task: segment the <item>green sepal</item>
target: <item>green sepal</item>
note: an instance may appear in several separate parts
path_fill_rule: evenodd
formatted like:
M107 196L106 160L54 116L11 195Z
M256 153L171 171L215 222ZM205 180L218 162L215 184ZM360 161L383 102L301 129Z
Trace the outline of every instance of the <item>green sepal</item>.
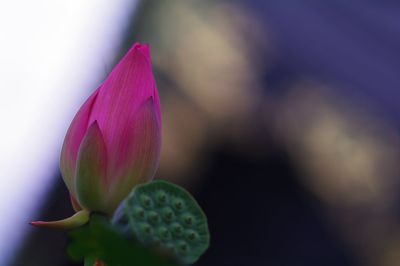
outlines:
M53 221L38 221L30 222L31 225L38 227L57 229L66 229L64 230L73 229L79 227L85 224L89 221L90 213L89 211L85 210L80 210L72 216L64 219L63 220Z

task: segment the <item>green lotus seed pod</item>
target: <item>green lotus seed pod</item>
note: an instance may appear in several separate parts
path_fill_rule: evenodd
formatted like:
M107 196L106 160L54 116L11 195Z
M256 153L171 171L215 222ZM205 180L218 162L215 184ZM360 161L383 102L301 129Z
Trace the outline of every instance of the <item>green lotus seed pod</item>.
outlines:
M156 236L154 236L152 240L152 244L156 246L162 246L163 245L161 240Z
M187 191L180 187L165 181L159 180L136 186L125 201L125 203L118 215L114 220L116 225L121 226L121 221L129 221L128 225L135 239L149 246L157 246L174 256L180 263L187 264L192 264L203 254L208 247L209 243L209 235L207 219L200 207L191 195ZM128 219L124 218L125 215Z
M164 244L165 249L172 251L170 252L175 252L175 244L172 242L168 242Z

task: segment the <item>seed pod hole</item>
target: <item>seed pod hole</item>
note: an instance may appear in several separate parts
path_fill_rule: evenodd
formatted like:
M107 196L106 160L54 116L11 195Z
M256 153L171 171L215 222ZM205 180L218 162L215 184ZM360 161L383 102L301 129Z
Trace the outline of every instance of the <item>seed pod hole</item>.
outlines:
M158 234L161 239L164 240L169 240L171 237L171 232L165 227L160 227L158 230Z
M143 234L148 235L146 236L152 235L152 231L153 231L151 226L147 223L143 223L139 225L140 230Z
M181 236L183 232L183 226L181 224L177 223L173 223L172 225L171 223L171 229L172 233L176 236Z
M186 230L185 233L185 237L188 241L193 242L197 240L198 238L198 233L196 231L192 230Z
M144 206L146 208L151 208L153 204L152 200L149 196L145 195L141 195L140 197L140 201L143 207Z
M181 218L183 223L187 226L189 226L189 227L193 225L194 223L195 218L190 214L188 213L184 213L186 214L183 214Z
M168 207L164 207L162 211L162 215L165 221L169 222L173 220L174 218L174 213L172 209Z
M162 205L167 203L167 195L164 190L160 190L156 192L155 197L158 204Z
M141 207L139 206L135 206L133 209L133 216L138 219L144 219L145 217L145 210Z
M184 241L179 241L179 243L177 245L178 251L183 254L187 254L189 250L189 245Z
M184 202L183 200L179 198L175 198L172 203L173 206L175 210L180 211L182 211L184 208Z

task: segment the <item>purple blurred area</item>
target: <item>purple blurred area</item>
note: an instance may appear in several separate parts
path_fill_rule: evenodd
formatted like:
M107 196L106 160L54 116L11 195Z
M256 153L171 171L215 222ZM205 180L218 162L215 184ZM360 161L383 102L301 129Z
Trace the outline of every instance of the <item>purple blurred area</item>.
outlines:
M400 64L400 54L399 50L400 40L400 29L399 4L394 1L331 1L327 2L313 1L261 1L255 0L245 5L251 9L272 32L271 36L274 40L279 51L278 56L281 63L296 75L312 77L335 87L335 91L354 102L360 104L373 104L375 108L381 109L389 116L399 120L400 112L398 103L400 82L399 76Z
M136 11L128 15L129 25L124 28L115 62L137 41L150 43L155 74L161 98L163 117L163 143L161 165L156 177L173 181L189 189L196 197L208 216L211 235L211 247L196 265L264 265L391 266L400 264L400 199L398 195L400 147L399 129L400 109L398 104L400 83L400 5L393 1L343 1L285 0L218 1L150 0L141 3ZM32 230L25 238L11 265L73 265L63 252L68 240L66 234L58 231ZM35 216L44 220L70 216L72 212L65 187L60 177L49 195L41 211ZM82 94L88 95L94 88L87 87ZM105 67L107 73L112 67L111 63Z

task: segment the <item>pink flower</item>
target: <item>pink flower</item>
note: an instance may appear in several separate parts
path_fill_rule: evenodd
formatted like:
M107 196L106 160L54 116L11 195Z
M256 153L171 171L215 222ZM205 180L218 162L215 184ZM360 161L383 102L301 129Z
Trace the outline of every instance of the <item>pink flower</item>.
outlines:
M35 226L66 229L77 227L86 223L89 219L90 212L97 211L111 216L120 203L129 193L135 185L150 181L153 177L157 168L159 160L161 143L161 121L160 104L156 86L152 72L149 46L136 43L118 64L104 82L86 101L77 113L70 126L66 135L61 153L60 166L63 179L70 192L72 204L77 214L63 220L48 222L38 221L29 223Z
M72 203L76 211L82 209L101 212L111 215L120 203L128 194L135 185L150 181L153 177L158 166L161 142L161 119L159 98L152 71L149 46L136 43L118 64L100 87L90 96L77 113L70 126L65 138L61 154L60 166L63 179L70 192Z

